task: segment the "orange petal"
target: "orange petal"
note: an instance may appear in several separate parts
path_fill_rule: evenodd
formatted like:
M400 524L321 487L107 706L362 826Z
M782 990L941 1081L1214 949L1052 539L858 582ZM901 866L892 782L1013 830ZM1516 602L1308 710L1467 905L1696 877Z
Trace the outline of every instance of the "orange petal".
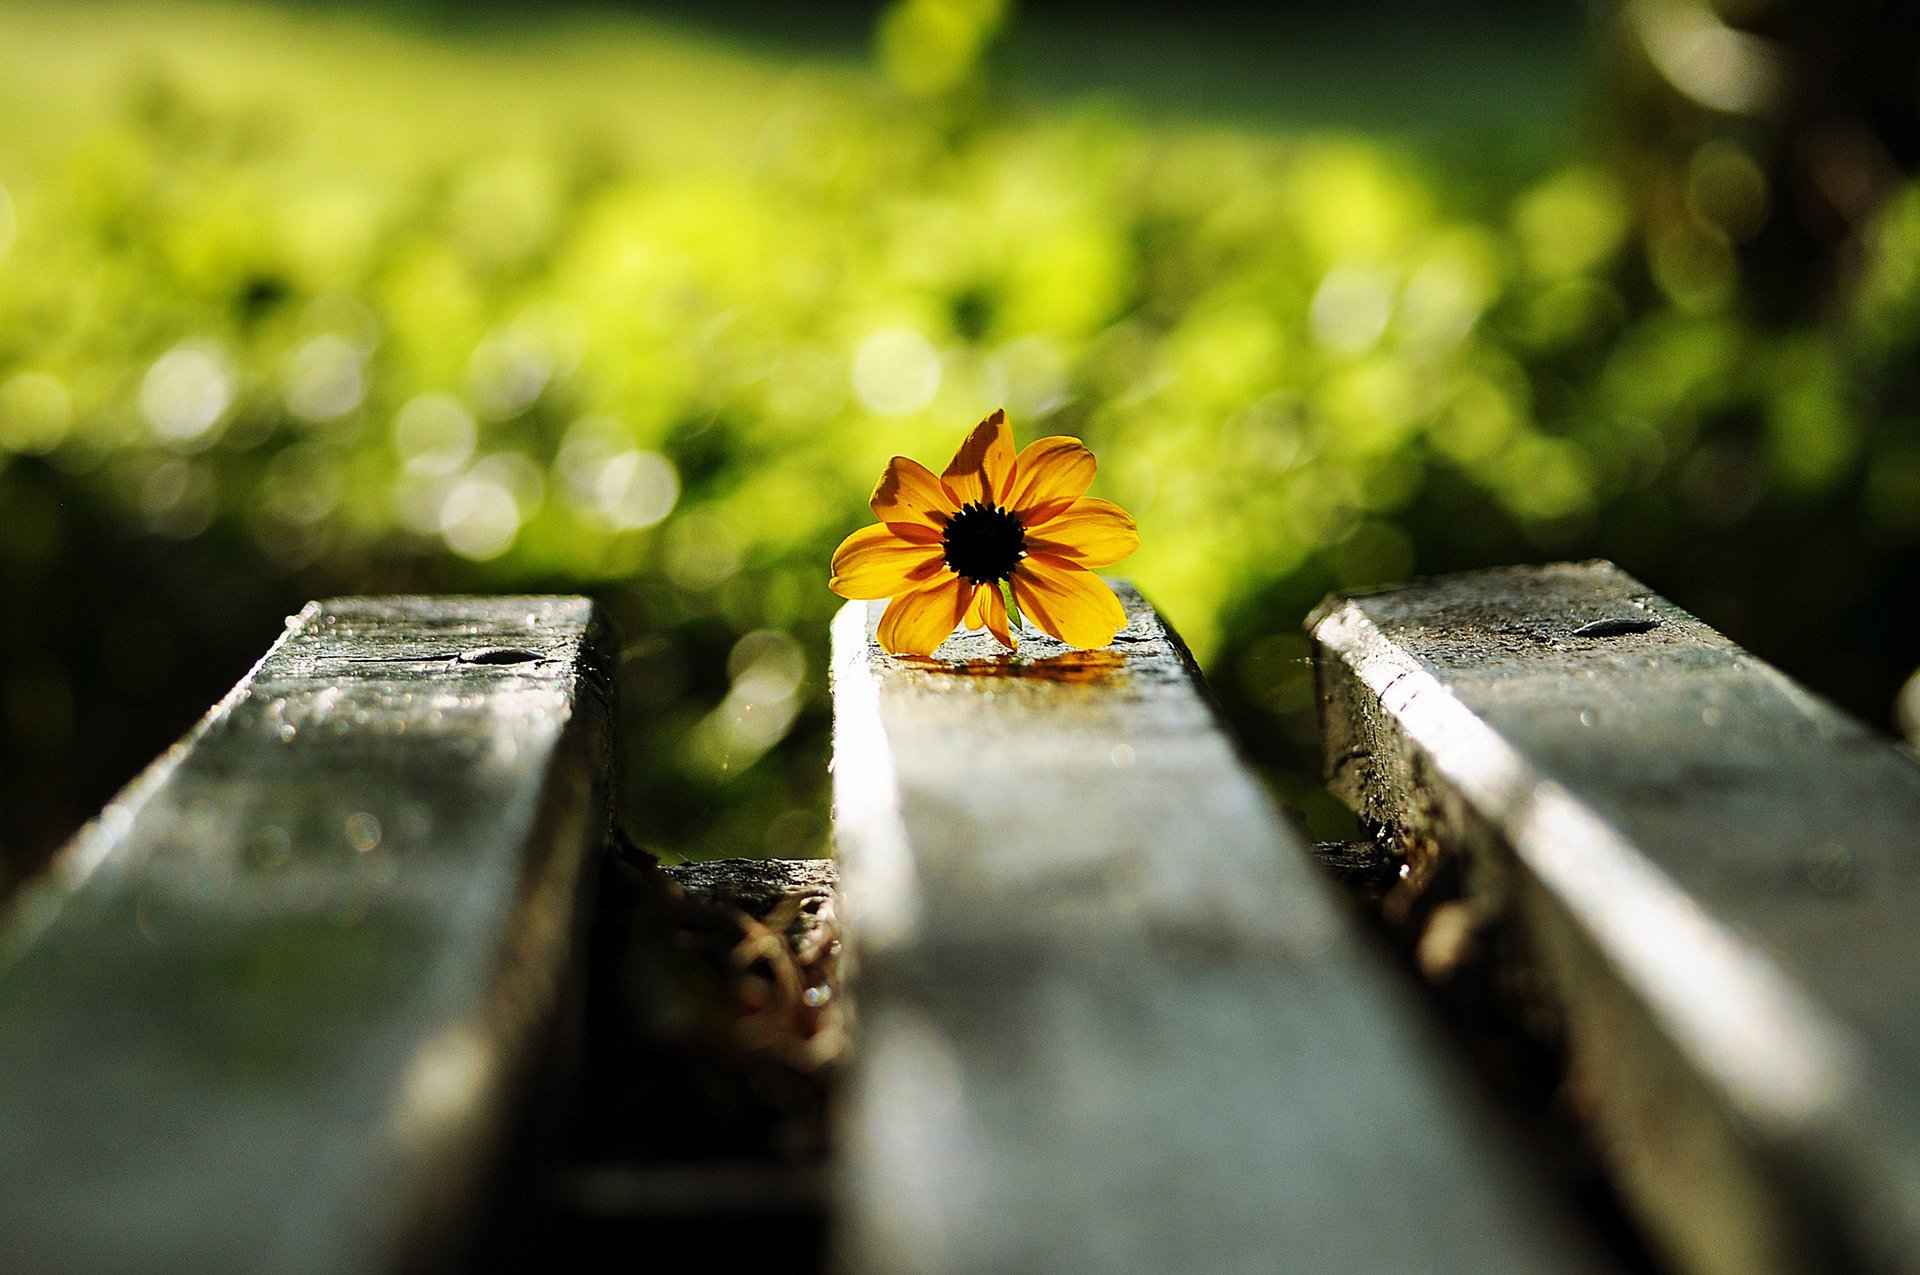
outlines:
M962 623L963 627L971 631L984 627L986 622L985 613L986 597L995 590L990 587L977 588Z
M957 507L938 477L922 464L904 456L894 456L872 494L869 505L882 522L920 522L943 528Z
M1014 476L1015 458L1011 432L1003 409L998 409L970 432L941 476L946 489L956 505L980 502L1004 506Z
M1086 649L1105 648L1128 621L1123 607L1108 585L1096 575L1062 558L1031 554L1017 566L1011 580L1016 601L1025 616L1044 631L1072 646Z
M889 603L878 627L877 636L882 648L893 654L931 654L957 627L970 606L975 586L951 572L943 572L939 578L893 598Z
M1036 440L1021 451L1016 460L1014 486L1009 506L1029 527L1045 521L1064 511L1086 493L1094 478L1097 466L1094 456L1079 439L1065 436L1053 436Z
M1027 551L1061 558L1083 567L1104 567L1124 559L1138 548L1140 541L1134 519L1116 504L1099 498L1082 497L1064 511L1026 534Z
M1006 608L999 585L995 583L979 587L973 607L981 613L983 623L1001 645L1011 650L1017 648L1017 642L1011 635Z
M923 534L928 530L918 525L879 524L859 529L847 537L834 553L829 587L840 596L855 599L874 599L898 596L944 570L944 555L936 537L934 543L916 543L900 533Z

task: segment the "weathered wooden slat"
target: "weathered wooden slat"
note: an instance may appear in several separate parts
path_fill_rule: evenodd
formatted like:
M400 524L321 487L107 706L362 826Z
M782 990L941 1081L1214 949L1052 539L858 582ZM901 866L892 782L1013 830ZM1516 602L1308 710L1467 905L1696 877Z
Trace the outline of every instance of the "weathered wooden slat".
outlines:
M841 918L851 936L855 1063L844 1105L839 1201L842 1258L851 1272L1575 1272L1600 1268L1442 1054L1389 968L1365 947L1297 837L1233 750L1182 645L1134 591L1121 589L1131 620L1111 651L1080 653L1029 635L1017 660L994 659L987 637L950 639L935 661L887 657L871 638L879 606L848 605L834 625L834 787Z
M0 1270L29 1272L365 1272L402 1268L446 1253L506 1123L518 1068L548 1025L571 949L589 855L605 838L609 813L609 636L584 598L388 599L310 604L250 675L73 842L49 878L20 897L0 947Z
M1685 1268L1705 1272L1920 1270L1920 769L1890 745L1608 563L1503 570L1431 581L1375 596L1330 600L1312 620L1330 776L1337 791L1367 819L1399 830L1411 845L1459 856L1479 913L1516 915L1566 1019L1572 1066L1622 1184L1661 1245Z

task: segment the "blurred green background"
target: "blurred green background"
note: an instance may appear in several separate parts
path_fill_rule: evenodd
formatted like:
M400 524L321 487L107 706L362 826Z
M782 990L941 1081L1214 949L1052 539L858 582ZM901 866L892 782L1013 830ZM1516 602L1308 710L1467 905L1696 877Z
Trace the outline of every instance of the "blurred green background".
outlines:
M1020 438L1078 433L1103 462L1096 489L1137 514L1145 546L1124 568L1187 635L1253 756L1322 828L1301 615L1326 591L1468 566L1604 554L1848 708L1879 722L1919 655L1911 624L1920 523L1920 192L1913 184L1917 38L1900 6L1651 0L1580 10L1518 5L1089 6L934 0L865 7L0 3L0 889L29 871L240 676L309 596L370 591L591 591L624 630L630 828L665 858L825 851L827 558L896 451L941 466L967 426L1004 403Z

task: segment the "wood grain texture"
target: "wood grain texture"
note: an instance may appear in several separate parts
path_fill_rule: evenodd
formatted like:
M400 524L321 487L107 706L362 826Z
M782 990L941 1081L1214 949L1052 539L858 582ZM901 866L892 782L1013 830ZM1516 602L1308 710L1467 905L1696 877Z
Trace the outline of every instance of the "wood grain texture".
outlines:
M853 1272L1580 1272L1600 1266L1524 1170L1514 1148L1449 1063L1393 972L1362 942L1298 837L1235 752L1182 645L1134 590L1119 588L1131 620L1110 651L1076 652L1028 635L1016 660L997 657L985 637L954 637L931 659L888 657L871 638L880 607L851 603L834 625L834 790L841 915L850 933L857 1058L844 1103L839 1205L841 1260Z
M1608 563L1503 570L1435 580L1372 596L1329 600L1312 620L1329 774L1335 789L1367 819L1462 860L1465 880L1486 913L1517 917L1566 1020L1573 1066L1620 1181L1659 1242L1682 1268L1708 1272L1920 1270L1920 924L1920 770L1891 745Z
M588 859L608 833L610 638L584 598L387 598L312 603L243 682L74 841L48 878L21 896L0 943L0 1269L28 1272L354 1272L390 1270L445 1256L489 1163L521 1061L546 1028L572 947Z

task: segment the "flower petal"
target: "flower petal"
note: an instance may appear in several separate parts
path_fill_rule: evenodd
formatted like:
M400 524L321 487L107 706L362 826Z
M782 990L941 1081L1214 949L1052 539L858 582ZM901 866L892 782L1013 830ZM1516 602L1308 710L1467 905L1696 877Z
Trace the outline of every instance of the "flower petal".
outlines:
M933 543L917 543L901 534L926 534L923 526L902 524L879 524L859 529L847 537L835 551L829 587L840 596L853 599L876 599L897 596L932 578L944 568L944 555L936 537Z
M986 600L989 595L998 590L990 587L976 589L961 626L971 631L984 627L986 623L985 612Z
M1015 599L1024 614L1045 632L1070 645L1085 649L1106 648L1128 620L1118 597L1101 578L1075 564L1058 557L1029 554L1014 571L1012 582Z
M874 489L869 504L880 521L891 523L916 522L942 527L958 508L938 477L922 464L905 456L894 456Z
M889 603L877 629L877 637L883 649L893 654L931 654L957 627L971 604L975 586L955 574L945 572L931 582L895 597Z
M1020 452L1016 460L1014 485L1009 506L1027 526L1032 527L1061 513L1086 493L1094 478L1097 466L1094 456L1079 439L1066 436L1051 436L1034 441Z
M981 613L985 626L1002 646L1010 650L1017 648L1017 643L1011 633L1005 604L999 585L997 583L979 587L974 606Z
M1100 498L1082 497L1064 511L1026 534L1028 552L1058 557L1087 568L1108 566L1127 557L1138 548L1140 540L1134 520L1118 505Z
M1003 409L998 409L970 432L941 476L947 492L957 506L980 501L1004 507L1014 476L1015 458L1010 427Z

